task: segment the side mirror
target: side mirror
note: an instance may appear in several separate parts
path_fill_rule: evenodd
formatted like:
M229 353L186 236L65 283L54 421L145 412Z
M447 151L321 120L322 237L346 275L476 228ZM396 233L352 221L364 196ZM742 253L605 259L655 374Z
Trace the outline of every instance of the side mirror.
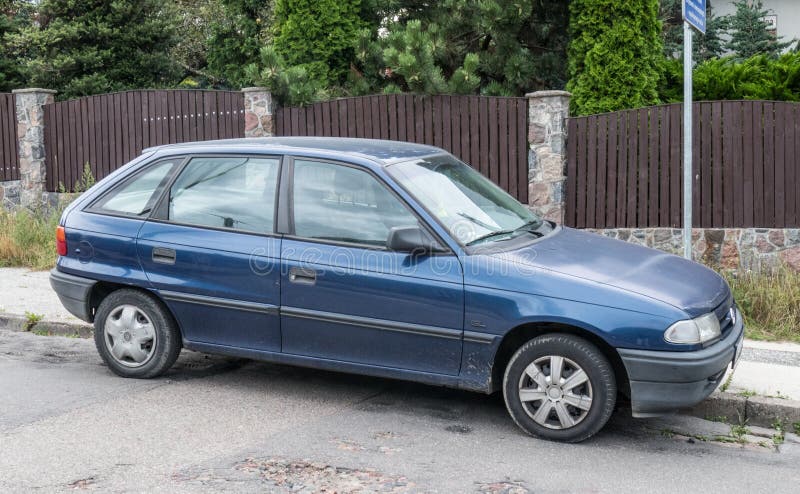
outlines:
M390 250L400 252L406 252L414 254L425 254L444 251L443 247L426 231L418 226L413 226L409 227L393 227L388 234L387 242L387 246Z

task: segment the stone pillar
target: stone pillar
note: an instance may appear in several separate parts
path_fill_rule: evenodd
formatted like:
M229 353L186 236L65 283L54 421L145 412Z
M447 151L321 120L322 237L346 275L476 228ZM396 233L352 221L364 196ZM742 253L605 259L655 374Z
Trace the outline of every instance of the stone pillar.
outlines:
M529 170L529 205L533 211L545 218L563 224L565 210L566 152L567 129L565 120L569 115L569 105L571 94L565 91L537 91L526 95L529 103L528 130L529 154L528 158Z
M56 91L36 88L14 90L18 138L18 143L20 174L20 205L30 209L41 207L46 177L44 135L44 105L53 103Z
M268 137L274 135L274 128L272 112L272 97L270 92L266 88L260 87L251 87L242 89L244 99L245 119L245 137Z

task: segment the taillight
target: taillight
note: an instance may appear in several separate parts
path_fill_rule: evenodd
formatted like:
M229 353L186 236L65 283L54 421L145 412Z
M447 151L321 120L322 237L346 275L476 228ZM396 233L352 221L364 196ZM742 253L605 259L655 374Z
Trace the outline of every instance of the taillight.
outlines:
M57 252L59 256L67 256L67 246L65 230L63 226L58 226L56 230L56 238Z

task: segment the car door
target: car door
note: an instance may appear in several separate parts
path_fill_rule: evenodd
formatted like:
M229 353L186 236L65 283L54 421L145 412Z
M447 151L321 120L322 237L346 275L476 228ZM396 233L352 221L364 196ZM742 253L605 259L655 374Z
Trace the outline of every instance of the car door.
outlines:
M279 265L280 237L273 234L280 160L277 156L197 156L189 158L162 198L153 217L142 226L137 241L138 256L148 278L177 318L185 339L192 342L269 351L280 351L280 321L278 315L280 284Z
M282 349L288 353L369 365L452 375L459 373L463 331L463 277L460 262L452 253L432 255L414 255L386 250L386 240L391 227L418 225L420 220L387 185L366 169L342 163L296 158L289 163L289 235L285 237L281 249L282 274L281 307Z

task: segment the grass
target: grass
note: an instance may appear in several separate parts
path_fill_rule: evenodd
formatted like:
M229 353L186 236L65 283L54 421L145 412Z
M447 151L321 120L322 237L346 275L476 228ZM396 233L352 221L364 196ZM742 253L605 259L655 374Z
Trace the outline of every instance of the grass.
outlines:
M744 425L732 425L730 435L736 442L742 443L746 442L745 436L750 433L749 429Z
M36 270L44 270L49 269L54 265L56 258L55 232L60 215L60 210L31 212L24 209L10 212L0 209L0 267L25 267Z
M746 323L746 334L749 338L773 341L791 341L800 343L800 273L787 268L780 268L771 273L740 272L723 274L730 285Z
M773 444L776 446L783 444L785 440L785 432L784 427L782 422L778 421L773 421L772 427L776 432L772 437Z
M90 165L86 162L81 176L76 182L71 192L59 183L59 191L62 195L57 208L43 208L32 212L23 208L10 212L0 207L0 267L24 267L36 270L47 270L54 266L56 259L55 231L64 208L81 193L89 189L95 182Z
M25 314L26 318L25 327L25 331L29 331L39 322L43 319L43 315L39 314L33 313L26 311Z

